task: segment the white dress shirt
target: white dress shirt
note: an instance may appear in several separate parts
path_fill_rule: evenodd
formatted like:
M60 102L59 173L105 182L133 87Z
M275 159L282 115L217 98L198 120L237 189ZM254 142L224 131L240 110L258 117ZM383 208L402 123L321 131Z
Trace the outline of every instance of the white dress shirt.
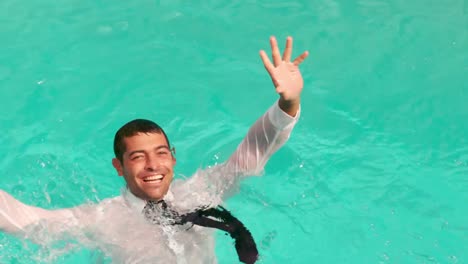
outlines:
M214 247L213 229L188 224L184 225L153 225L144 219L142 212L146 203L132 194L128 189L124 188L120 196L103 200L99 203L51 211L25 205L16 200L5 192L0 192L0 229L31 239L39 243L47 243L59 240L73 240L86 247L98 249L112 259L113 263L217 263ZM243 140L229 159L225 162L203 170L199 170L191 177L185 180L174 179L164 199L171 208L183 214L203 206L214 207L221 204L230 195L234 194L238 188L240 179L246 176L259 175L272 154L286 142L299 117L299 111L294 118L282 111L276 102L252 126Z

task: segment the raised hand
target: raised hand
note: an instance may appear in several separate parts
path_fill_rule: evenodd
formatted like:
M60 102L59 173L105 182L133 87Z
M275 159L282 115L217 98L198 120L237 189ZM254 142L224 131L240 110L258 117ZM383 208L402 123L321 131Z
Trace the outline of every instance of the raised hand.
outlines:
M286 46L282 57L281 57L277 42L275 37L271 37L270 41L273 63L269 59L265 51L261 50L260 55L264 65L272 80L275 87L276 91L280 96L279 106L286 112L294 117L299 107L300 97L303 87L303 79L298 66L300 65L308 55L308 51L305 51L291 62L293 41L292 37L287 37Z

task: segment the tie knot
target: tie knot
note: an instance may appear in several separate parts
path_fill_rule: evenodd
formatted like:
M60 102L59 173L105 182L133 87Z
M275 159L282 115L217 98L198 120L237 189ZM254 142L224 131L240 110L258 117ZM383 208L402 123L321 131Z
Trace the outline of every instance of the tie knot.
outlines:
M172 225L180 223L180 218L179 214L175 211L168 207L167 203L163 200L155 201L149 200L143 209L143 213L145 217L149 222L153 224L168 225Z
M152 200L148 200L146 204L146 206L151 207L156 207L158 206L164 209L168 208L167 207L167 203L163 200L156 201Z

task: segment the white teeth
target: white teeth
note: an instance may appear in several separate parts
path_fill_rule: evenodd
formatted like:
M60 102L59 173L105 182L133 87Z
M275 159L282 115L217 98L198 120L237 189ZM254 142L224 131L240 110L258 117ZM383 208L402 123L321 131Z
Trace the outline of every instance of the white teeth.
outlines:
M144 181L153 181L160 180L164 177L161 175L156 175L152 176L146 177L145 176Z

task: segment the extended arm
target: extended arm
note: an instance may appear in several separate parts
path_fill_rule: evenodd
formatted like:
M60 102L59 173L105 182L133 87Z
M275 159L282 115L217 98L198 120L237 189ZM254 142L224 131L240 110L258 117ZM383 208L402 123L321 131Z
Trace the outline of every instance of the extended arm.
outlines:
M26 227L41 221L54 222L64 222L73 218L72 210L68 209L54 210L47 210L27 205L19 201L4 191L0 190L0 231L18 234L24 234Z
M278 101L263 115L252 125L247 134L225 165L231 171L236 175L258 175L263 169L268 160L288 139L293 128L299 117L300 113L298 109L294 117L290 116L279 107L280 102Z
M202 186L206 186L217 198L219 195L223 198L232 194L239 179L242 176L259 174L263 169L268 160L274 152L280 148L287 140L300 114L300 96L303 86L303 80L300 72L298 66L308 55L307 51L303 53L293 61L290 60L292 51L292 38L288 36L285 50L281 58L276 40L273 36L270 40L273 62L271 62L264 51L259 52L263 63L273 82L276 91L279 95L279 100L263 115L253 124L245 137L227 162L203 171L199 171L196 175L189 180L185 186L192 190L199 190ZM198 193L190 191L189 193Z
M280 97L278 103L269 109L269 111L258 120L250 129L247 135L234 153L228 161L228 166L234 169L237 174L258 174L263 168L267 161L273 153L283 145L289 137L291 131L299 116L300 104L300 97L303 87L303 79L299 70L298 66L308 55L307 51L303 53L293 61L291 63L292 45L292 37L287 37L286 45L282 58L275 38L271 36L270 41L272 52L273 64L264 51L259 52L265 67L271 78L276 90Z

